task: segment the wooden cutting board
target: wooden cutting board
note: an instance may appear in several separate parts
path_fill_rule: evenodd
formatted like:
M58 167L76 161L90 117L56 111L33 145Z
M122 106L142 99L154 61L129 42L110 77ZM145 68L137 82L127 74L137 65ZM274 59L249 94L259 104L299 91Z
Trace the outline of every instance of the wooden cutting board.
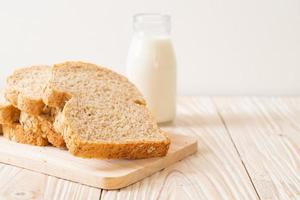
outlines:
M135 160L109 160L87 159L75 157L71 155L65 150L58 149L53 147L40 147L16 143L8 140L2 136L0 136L0 162L17 166L39 172L76 182L99 188L108 189L118 189L127 186L140 180L196 152L197 150L197 140L193 138L181 135L169 134L171 141L171 145L168 153L165 157Z

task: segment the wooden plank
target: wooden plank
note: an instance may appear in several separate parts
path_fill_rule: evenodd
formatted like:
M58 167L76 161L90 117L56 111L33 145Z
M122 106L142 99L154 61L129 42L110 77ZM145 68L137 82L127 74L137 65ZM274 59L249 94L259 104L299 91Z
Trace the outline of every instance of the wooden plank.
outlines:
M46 185L44 189L43 195L43 199L47 199L51 200L53 199L57 200L72 199L83 199L94 200L98 200L100 199L101 189L96 188L76 183L50 176L47 176L47 180Z
M73 156L64 150L52 147L40 147L16 143L8 140L4 137L0 137L0 161L9 164L40 172L69 180L95 187L109 189L117 189L126 186L144 178L194 153L197 149L197 140L193 138L181 135L171 134L167 134L170 136L171 144L167 155L163 157L137 160L111 160L89 159L85 159Z
M99 200L100 196L101 190L72 182L60 179L42 174L20 168L16 167L10 165L0 164L0 199L26 199L30 200L39 199L49 200L76 199L80 199Z
M166 130L196 137L198 138L198 153L155 174L137 183L123 189L111 191L103 190L101 199L121 199L119 200L129 199L200 199L257 199L257 195L254 189L237 153L212 103L209 98L188 98L179 98L177 118L174 123L163 127Z
M239 152L243 161L254 184L261 199L300 199L300 173L299 169L300 165L300 98L240 98L216 98L215 100L218 109Z

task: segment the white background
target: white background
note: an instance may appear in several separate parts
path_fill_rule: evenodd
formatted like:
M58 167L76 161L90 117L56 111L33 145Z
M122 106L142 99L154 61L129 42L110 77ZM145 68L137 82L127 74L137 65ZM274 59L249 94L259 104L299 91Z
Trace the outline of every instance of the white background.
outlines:
M133 14L141 12L161 12L171 14L173 22L172 36L177 55L178 65L178 90L180 94L197 94L201 95L216 94L281 95L300 94L300 0L172 0L168 1L160 0L110 0L106 1L96 0L41 0L11 1L0 0L0 54L1 84L14 68L34 64L50 64L67 60L84 60L107 66L124 74L126 57L132 31L131 20Z

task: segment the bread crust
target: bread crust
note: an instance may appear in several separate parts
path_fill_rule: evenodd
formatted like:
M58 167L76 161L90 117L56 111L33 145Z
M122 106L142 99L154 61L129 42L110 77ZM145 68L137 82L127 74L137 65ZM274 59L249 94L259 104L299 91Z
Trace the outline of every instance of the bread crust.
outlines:
M44 138L41 135L41 134L30 131L25 131L22 126L21 124L15 123L14 124L6 125L7 124L2 125L3 136L13 141L20 143L33 145L38 146L46 146L48 145L48 141Z
M71 99L71 94L68 93L55 90L51 85L51 83L49 83L46 87L44 91L43 96L42 98L44 103L50 107L59 108L63 108L66 102L70 99Z
M29 74L33 72L31 71L38 70L43 70L50 69L50 67L48 66L32 66L32 67L17 69L19 70L15 70L13 74L7 78L7 86L5 89L5 93L4 95L7 100L14 106L27 113L31 115L38 115L42 113L45 106L44 101L43 103L42 97L31 97L24 93L23 91L19 90L14 87L16 83L16 82L20 81L20 77L18 77L22 74L28 73ZM45 82L47 81L46 79Z
M62 135L53 130L53 125L48 115L49 113L49 108L44 103L41 95L48 80L42 79L51 75L49 66L31 66L33 67L24 68L16 70L12 75L7 78L7 86L5 89L5 97L12 105L6 108L0 109L0 123L7 124L20 123L20 126L14 125L18 130L14 131L10 130L7 126L6 131L8 136L22 143L32 143L33 145L46 143L42 140L47 140L56 147L65 147L65 144ZM31 85L28 85L28 88L38 92L37 93L27 94L24 87L18 87L18 84L22 85L27 82L23 82L28 80ZM34 82L33 78L37 78L40 82ZM11 109L16 106L18 108ZM20 109L22 113L20 117ZM24 133L22 135L22 128ZM29 133L31 134L24 134Z
M45 137L48 141L50 143L54 146L60 148L65 148L65 143L63 138L61 134L55 131L53 127L53 121L49 115L47 114L36 116L32 116L26 113L22 112L20 116L20 122L24 129L28 131L39 132L44 139Z
M37 116L41 114L43 112L45 105L42 99L33 99L24 95L21 92L18 97L18 100L17 107L21 110L31 115Z
M13 105L9 104L3 104L1 105L0 106L0 124L10 124L17 123L19 119L20 114L20 110L14 107Z
M63 132L64 138L66 142L69 152L74 155L79 157L88 158L113 159L121 159L119 158L128 159L139 159L155 157L161 157L166 155L168 151L170 144L170 140L167 136L165 141L136 141L120 143L116 142L100 142L94 143L90 141L85 141L80 139L78 135L74 134L70 127L65 126Z

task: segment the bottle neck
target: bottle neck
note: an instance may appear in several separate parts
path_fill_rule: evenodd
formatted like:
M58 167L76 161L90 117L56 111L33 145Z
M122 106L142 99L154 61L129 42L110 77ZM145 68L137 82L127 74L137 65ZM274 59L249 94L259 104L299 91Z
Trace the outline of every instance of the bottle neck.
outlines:
M171 23L170 16L166 15L156 14L138 14L134 16L133 22L133 26L134 34L135 34L139 36L160 37L164 36L165 37L170 35L171 25Z

